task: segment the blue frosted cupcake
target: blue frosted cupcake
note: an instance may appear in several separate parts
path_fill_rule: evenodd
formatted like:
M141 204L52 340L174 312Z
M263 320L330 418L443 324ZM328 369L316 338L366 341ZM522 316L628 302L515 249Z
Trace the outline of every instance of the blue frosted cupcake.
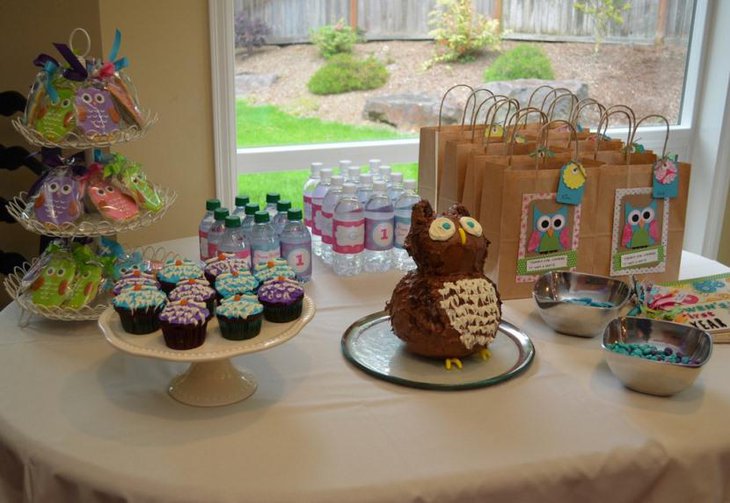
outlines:
M221 298L226 298L238 294L248 294L253 293L258 285L258 282L251 273L247 271L230 271L219 274L216 279L215 288Z
M207 261L204 270L205 277L209 282L211 286L214 286L217 276L223 272L238 271L250 271L248 259L238 258L230 254L220 254L215 258Z
M182 350L192 349L200 346L205 342L207 325L210 313L203 303L185 299L169 302L159 315L160 323L166 345L171 349Z
M159 327L158 315L163 309L167 301L165 294L158 289L150 286L135 285L121 291L112 301L114 309L118 313L124 330L129 333L136 334L147 334L156 331Z
M291 279L295 279L295 272L288 264L287 260L283 258L277 258L275 259L260 263L255 266L253 272L255 278L262 284L272 279L278 279L282 278Z
M195 279L203 277L203 271L198 265L191 261L186 259L174 259L167 261L157 273L157 278L161 285L162 290L168 294L174 289L178 282L188 279Z
M222 336L227 339L232 340L244 340L252 338L259 334L261 329L263 316L263 306L257 301L255 296L251 295L236 295L223 300L217 309L216 314L219 324Z

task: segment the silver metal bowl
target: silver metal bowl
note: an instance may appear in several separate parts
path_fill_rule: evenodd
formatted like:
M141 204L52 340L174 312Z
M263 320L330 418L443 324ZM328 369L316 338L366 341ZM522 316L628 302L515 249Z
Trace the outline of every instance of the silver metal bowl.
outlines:
M566 334L585 337L593 337L602 333L609 321L619 316L620 311L630 298L631 290L626 283L617 279L577 272L555 271L544 274L536 281L533 291L533 297L538 307L538 311L546 323L555 330ZM612 307L598 307L576 303L585 298L597 303L609 303Z
M637 317L621 317L610 322L604 332L602 346L608 365L615 376L628 388L644 393L661 396L673 395L691 386L699 374L703 365L709 360L712 352L712 338L707 332L688 325ZM617 342L655 345L659 349L670 348L675 353L679 351L688 357L691 362L684 364L650 360L609 350L609 345Z

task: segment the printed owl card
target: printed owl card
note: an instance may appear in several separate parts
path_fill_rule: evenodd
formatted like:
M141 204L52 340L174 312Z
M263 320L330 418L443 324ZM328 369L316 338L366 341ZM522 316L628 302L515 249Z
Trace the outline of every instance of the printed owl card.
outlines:
M621 275L665 272L669 216L669 199L655 199L652 195L652 187L616 189L613 222L610 272L612 276Z
M573 270L577 264L581 209L581 205L569 205L556 202L556 193L537 193L533 194L523 194L520 227L520 238L518 250L517 271L516 282L521 283L536 281L540 274L554 270Z

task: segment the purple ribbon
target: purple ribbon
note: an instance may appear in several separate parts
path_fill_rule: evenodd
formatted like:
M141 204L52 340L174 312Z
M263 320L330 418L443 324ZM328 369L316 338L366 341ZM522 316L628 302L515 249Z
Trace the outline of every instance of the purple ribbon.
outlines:
M55 43L53 44L59 52L69 64L70 68L64 69L63 76L69 80L78 81L83 81L87 79L88 75L87 70L70 48L66 44Z

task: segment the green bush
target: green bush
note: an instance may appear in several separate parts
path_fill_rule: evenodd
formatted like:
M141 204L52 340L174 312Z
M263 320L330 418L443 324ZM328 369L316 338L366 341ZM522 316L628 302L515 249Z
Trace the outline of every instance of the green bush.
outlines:
M319 29L310 31L310 39L318 48L321 54L324 58L328 59L337 54L351 53L354 45L358 40L358 33L346 24L344 20L340 20L334 25L328 25L320 27Z
M308 83L308 88L312 93L317 95L336 94L357 90L366 90L379 88L386 83L388 76L387 70L381 62L371 56L364 60L358 60L347 54L340 54L334 56L312 76Z
M474 11L472 0L438 0L436 8L429 13L429 19L428 23L433 29L429 34L433 36L438 48L438 53L425 65L429 68L433 63L451 61L462 62L473 61L476 55L486 48L492 50L498 49L500 44L499 21L494 19L490 19Z
M484 82L533 78L534 79L544 79L549 80L554 78L554 74L550 60L542 49L536 46L528 45L518 45L518 46L506 52L498 57L491 66L486 69L484 73Z

